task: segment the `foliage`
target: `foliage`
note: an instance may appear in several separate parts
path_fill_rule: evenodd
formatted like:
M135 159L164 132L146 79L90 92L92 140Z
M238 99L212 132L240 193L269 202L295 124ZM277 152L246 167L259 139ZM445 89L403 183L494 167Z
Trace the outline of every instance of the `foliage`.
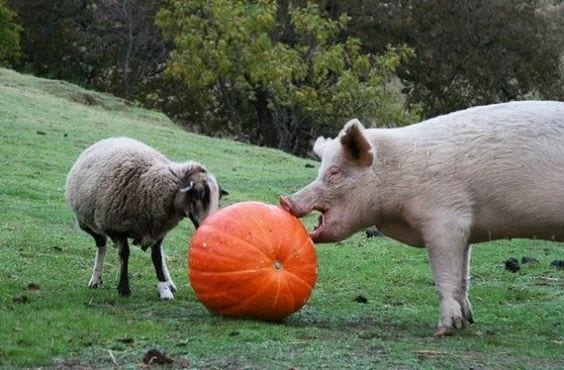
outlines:
M170 1L167 7L158 14L157 23L176 46L169 59L168 74L181 78L200 100L203 108L212 114L205 119L209 127L202 127L204 132L215 132L222 129L245 133L251 142L280 148L289 152L302 153L313 136L322 131L335 133L348 118L359 117L369 125L397 125L411 121L415 118L406 114L400 102L401 95L389 87L398 64L412 55L409 49L402 46L390 49L378 56L362 53L359 39L346 37L340 42L339 37L346 29L350 18L344 15L334 19L329 19L318 6L310 3L304 7L289 6L287 24L283 23L284 17L278 19L279 9L275 1L264 0L256 1L195 0L191 1ZM292 33L292 42L285 42L279 35Z
M15 35L20 35L21 57L17 60L17 48L8 62L27 73L74 82L98 90L113 93L146 107L160 110L188 129L216 136L225 135L243 141L280 148L294 153L307 154L311 139L319 135L333 135L347 119L356 116L371 126L393 126L475 105L529 98L564 100L564 5L558 0L445 1L327 0L312 2L305 0L170 1L160 0L2 0L7 12L0 16L0 32L11 32L0 36L0 43L16 47ZM159 28L155 24L156 16L160 11ZM9 13L16 13L17 21Z
M95 42L91 42L90 28L93 23L91 13L86 1L62 0L57 1L41 0L7 0L10 7L16 11L23 26L23 30L21 43L24 55L22 69L35 74L82 83L89 83L96 72L96 67L92 62L97 56L98 49L94 47Z
M0 65L9 65L19 59L21 55L20 38L20 34L22 30L21 26L15 22L15 14L11 9L7 7L6 0L0 0Z
M94 257L94 241L75 226L72 213L64 201L63 191L66 174L81 151L101 138L119 135L135 137L155 147L173 159L195 158L207 166L231 194L222 200L223 205L252 199L275 204L280 193L290 193L315 178L317 164L273 150L186 133L161 114L126 105L109 95L94 93L60 81L38 79L0 68L0 157L0 205L0 368L106 369L159 368L141 363L147 350L162 350L175 360L169 368L220 369L232 368L251 369L375 369L379 368L448 369L555 369L564 367L562 309L564 302L564 271L550 267L551 260L562 259L562 247L554 243L514 239L475 246L472 256L472 286L470 294L474 304L474 324L450 338L436 340L431 337L437 314L437 300L424 249L409 248L386 238L368 239L360 233L341 243L317 246L319 270L318 281L308 304L281 324L229 319L209 313L197 300L187 281L186 260L187 241L194 232L190 222L182 222L164 240L170 272L179 289L173 301L161 302L154 291L155 278L149 255L132 247L130 262L132 297L122 298L116 293L119 259L114 248L107 250L103 287L96 289L87 288ZM510 256L535 256L540 263L523 266L517 274L506 271L502 263ZM77 101L78 96L91 96L90 104ZM316 216L304 220L310 228L315 224Z
M43 0L8 0L21 17L24 28L23 39L23 48L26 56L22 69L38 75L67 80L119 95L128 99L144 101L144 96L158 85L159 75L168 52L166 44L153 24L155 15L161 4L162 0L111 0L89 1L61 0L57 1Z
M98 44L103 46L102 52L105 56L105 61L101 63L101 71L93 82L95 86L123 97L144 101L144 95L151 91L161 83L160 74L164 67L169 48L154 25L154 19L164 0L103 0L97 2L97 6L93 8L94 24L94 31L98 36Z
M443 0L421 1L413 0L397 2L381 1L352 0L347 2L327 1L333 15L343 11L349 13L356 21L352 34L360 37L368 50L372 51L382 49L386 43L404 43L415 50L416 57L405 61L398 69L398 74L406 86L406 92L411 102L422 104L424 116L429 117L476 105L531 98L564 100L564 78L560 71L561 60L564 56L562 18L557 16L559 8L548 1L528 0L501 0L497 1L477 0Z

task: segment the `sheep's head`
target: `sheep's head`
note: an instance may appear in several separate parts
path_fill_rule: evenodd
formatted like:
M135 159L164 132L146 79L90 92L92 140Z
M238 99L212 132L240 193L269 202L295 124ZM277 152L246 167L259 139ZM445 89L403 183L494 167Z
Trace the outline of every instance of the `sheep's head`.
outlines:
M214 175L210 173L202 166L198 164L195 164L187 169L182 179L181 186L178 193L177 200L185 216L189 217L196 229L206 217L217 210L219 206L219 201L223 195L228 193L221 189Z

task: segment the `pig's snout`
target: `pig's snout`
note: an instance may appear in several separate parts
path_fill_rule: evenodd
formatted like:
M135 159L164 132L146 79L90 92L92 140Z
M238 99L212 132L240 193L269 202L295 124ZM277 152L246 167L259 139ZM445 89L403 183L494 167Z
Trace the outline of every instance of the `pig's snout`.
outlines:
M282 209L283 209L294 216L299 218L304 216L309 213L312 209L307 209L296 205L296 203L289 198L291 197L285 196L280 196L279 202Z

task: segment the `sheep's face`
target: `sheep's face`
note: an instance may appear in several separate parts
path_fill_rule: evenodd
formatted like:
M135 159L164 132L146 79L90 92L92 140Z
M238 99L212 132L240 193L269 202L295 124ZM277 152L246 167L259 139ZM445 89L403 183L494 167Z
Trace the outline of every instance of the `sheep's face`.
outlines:
M219 201L222 196L228 193L220 188L214 176L203 168L199 167L196 171L190 173L185 180L180 191L183 195L182 205L185 215L189 218L197 229L202 221L209 215L216 211L219 206Z

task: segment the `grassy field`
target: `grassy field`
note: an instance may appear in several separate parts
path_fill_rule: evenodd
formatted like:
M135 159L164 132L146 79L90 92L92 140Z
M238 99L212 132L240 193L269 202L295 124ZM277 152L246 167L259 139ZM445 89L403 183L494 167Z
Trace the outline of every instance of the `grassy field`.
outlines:
M186 279L186 246L194 228L185 220L165 239L171 274L179 289L174 301L159 302L156 292L156 281L149 254L133 247L130 263L131 298L120 298L116 291L119 262L114 248L108 251L102 289L87 288L94 257L94 241L75 226L73 216L63 200L66 174L81 151L99 139L120 134L137 138L155 147L174 160L198 159L217 175L223 187L231 192L222 205L253 199L276 204L279 194L296 190L314 178L319 164L276 151L187 133L172 124L165 116L137 108L107 95L89 92L63 82L39 79L0 68L0 368L31 367L66 368L141 368L145 353L152 348L166 353L174 362L166 367L208 369L263 369L488 368L564 368L564 271L550 266L551 261L564 258L562 245L545 242L521 240L503 241L476 246L473 251L471 296L476 323L450 338L434 339L431 335L437 320L438 304L425 251L407 247L387 238L367 238L362 232L339 244L318 245L319 279L312 296L304 308L280 324L230 319L212 315L198 302ZM540 262L525 265L514 274L504 269L504 261L510 257L534 256ZM313 217L304 221L311 227ZM358 302L361 295L367 302Z

